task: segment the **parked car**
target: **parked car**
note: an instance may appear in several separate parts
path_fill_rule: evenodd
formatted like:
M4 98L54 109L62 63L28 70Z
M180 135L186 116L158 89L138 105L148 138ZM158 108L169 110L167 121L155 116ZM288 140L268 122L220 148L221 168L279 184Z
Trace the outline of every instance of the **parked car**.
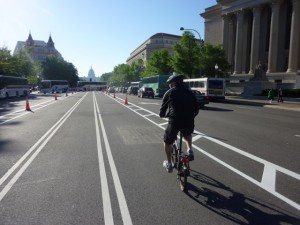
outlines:
M127 94L128 94L131 95L129 94L137 95L138 93L138 87L134 86L129 86L127 90Z
M138 91L138 97L145 98L143 97L154 98L154 91L152 87L141 87Z
M203 107L207 104L209 104L209 100L208 97L203 94L199 91L195 90L192 90L192 91L196 97L198 103L200 107L201 108L205 108Z
M115 93L116 91L114 87L109 87L108 90L109 93Z

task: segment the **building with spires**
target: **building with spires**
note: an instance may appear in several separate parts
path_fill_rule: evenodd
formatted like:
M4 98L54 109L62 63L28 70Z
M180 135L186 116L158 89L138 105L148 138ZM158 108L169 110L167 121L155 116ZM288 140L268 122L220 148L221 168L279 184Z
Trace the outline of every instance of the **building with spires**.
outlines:
M55 49L55 45L50 34L47 44L45 41L38 40L34 40L30 32L29 35L26 41L18 41L17 43L13 54L15 55L20 53L23 49L24 50L30 49L30 51L25 51L30 55L32 60L36 62L41 62L45 61L48 56L53 55L57 57L58 58L63 60L63 58L59 52Z

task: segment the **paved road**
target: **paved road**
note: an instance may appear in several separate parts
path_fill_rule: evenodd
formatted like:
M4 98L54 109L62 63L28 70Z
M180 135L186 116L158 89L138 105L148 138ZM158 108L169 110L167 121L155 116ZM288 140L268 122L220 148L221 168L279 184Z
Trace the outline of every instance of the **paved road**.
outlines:
M125 105L125 95L121 94L112 95L96 92L80 93L67 96L61 95L56 102L52 96L37 95L30 98L31 112L24 112L25 99L0 102L0 224L296 224L300 223L299 202L300 175L298 146L300 141L299 126L300 119L297 112L263 107L251 104L211 103L205 109L201 110L196 120L196 134L193 139L196 159L191 165L191 174L188 194L183 194L179 189L175 174L168 174L161 168L164 157L162 149L162 134L167 121L157 116L161 99L142 99L135 96L128 96L129 105Z

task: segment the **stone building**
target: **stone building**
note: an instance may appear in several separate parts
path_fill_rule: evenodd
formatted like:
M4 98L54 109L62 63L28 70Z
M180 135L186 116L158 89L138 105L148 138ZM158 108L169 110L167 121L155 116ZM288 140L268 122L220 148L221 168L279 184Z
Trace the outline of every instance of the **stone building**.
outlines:
M13 55L17 54L25 48L29 48L32 50L28 51L26 51L30 54L32 61L43 62L49 55L53 55L58 58L63 60L63 58L60 53L56 50L51 35L50 35L47 43L43 41L33 39L31 33L29 33L29 35L26 41L18 41L17 43Z
M139 60L140 59L142 59L144 63L145 66L146 64L147 59L149 59L153 51L158 50L165 48L168 50L171 55L173 54L173 50L172 49L175 44L176 43L180 41L181 37L181 36L163 33L158 33L154 35L153 35L133 51L130 55L126 60L127 64L130 64Z
M258 65L262 66L265 70L268 80L275 83L279 86L286 88L300 88L300 0L217 0L215 5L206 9L201 15L205 20L205 41L214 44L222 44L226 52L228 61L232 66L230 81L234 83L249 81Z

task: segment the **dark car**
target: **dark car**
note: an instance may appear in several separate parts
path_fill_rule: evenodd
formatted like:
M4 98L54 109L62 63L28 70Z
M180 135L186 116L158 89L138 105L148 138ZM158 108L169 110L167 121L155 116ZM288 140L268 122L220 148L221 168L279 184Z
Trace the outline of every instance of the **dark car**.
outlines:
M131 95L129 94L137 95L138 94L138 90L139 88L135 86L129 86L127 90L127 94L128 94Z
M200 107L201 108L205 108L203 107L207 104L209 104L209 100L208 97L203 94L199 91L195 90L192 90L192 91L196 97L198 103Z
M149 97L154 98L154 91L152 87L141 87L138 91L138 97L142 97L142 98L146 97L151 98Z

